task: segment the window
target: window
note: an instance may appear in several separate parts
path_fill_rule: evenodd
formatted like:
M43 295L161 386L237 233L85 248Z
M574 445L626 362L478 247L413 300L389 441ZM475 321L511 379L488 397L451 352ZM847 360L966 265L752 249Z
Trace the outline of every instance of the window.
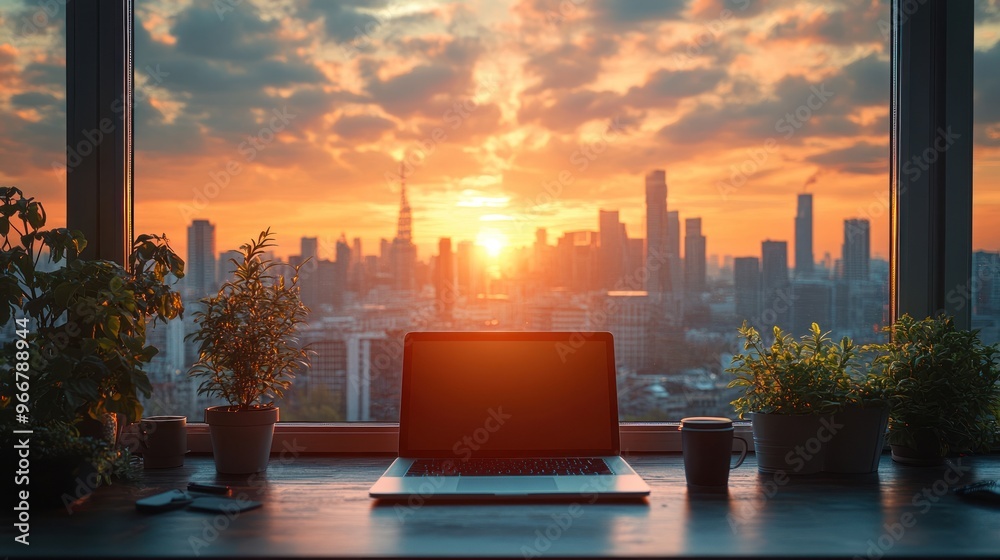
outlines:
M211 9L143 1L136 7L136 230L167 233L197 271L190 237L216 240L200 250L202 274L192 274L183 289L199 278L217 282L219 255L270 224L283 235L278 257L316 256L318 373L301 372L299 393L282 405L291 410L309 401L312 387L321 406L334 402L347 420L352 384L391 394L398 369L394 337L413 328L606 328L616 332L623 399L636 399L623 419L667 419L690 413L714 413L730 399L719 387L740 317L787 325L793 331L809 318L860 338L873 335L885 318L888 6L866 2L776 4L766 11L747 1L636 4L596 2L517 3L481 13L449 2L372 6L217 2ZM151 412L202 406L179 397L171 403L188 359L180 327L152 334L167 348L159 373L161 403L149 403ZM370 419L393 419L392 397L368 407ZM436 296L450 287L435 271L449 269L455 299ZM401 159L408 189L405 203L396 174ZM653 275L646 257L660 255L666 265ZM651 313L651 293L669 312ZM806 224L811 223L813 256L808 258ZM663 168L666 209L659 205Z
M65 11L58 3L39 5L11 0L1 0L0 13L4 14L4 25L0 26L0 82L4 86L0 98L0 116L3 132L0 142L0 184L17 187L44 204L49 227L65 227L66 220L65 182L67 167L88 151L88 146L75 146L71 151L71 161L67 163L65 89Z
M732 415L725 368L737 348L736 329L745 318L766 331L775 323L800 336L812 322L863 342L877 338L888 311L887 177L889 37L879 22L888 23L888 5L851 2L787 3L767 11L748 1L679 3L510 2L473 6L441 1L381 4L224 2L183 5L146 0L136 3L135 231L165 232L189 264L182 287L189 305L215 289L225 274L229 252L268 225L279 233L278 258L294 263L308 259L301 292L313 315L304 336L315 352L311 368L301 372L282 406L282 419L317 421L396 421L401 341L407 330L609 330L615 334L623 420L676 420L687 415ZM189 319L154 331L155 343L167 347L150 372L158 388L149 410L199 417L205 402L184 373L195 357L182 335L194 328Z
M996 101L1000 96L1000 81L992 70L1000 65L1000 5L995 1L976 1L974 72L974 148L973 175L974 187L972 277L969 290L958 290L957 297L971 300L972 326L981 330L980 335L986 343L1000 342L1000 233L995 226L1000 218L1000 115Z
M88 153L89 144L74 146L67 160L65 86L65 9L60 3L24 3L13 0L0 0L0 77L0 130L0 185L17 187L43 204L47 215L47 227L66 227L66 169ZM0 340L8 340L14 337L14 322L2 326Z

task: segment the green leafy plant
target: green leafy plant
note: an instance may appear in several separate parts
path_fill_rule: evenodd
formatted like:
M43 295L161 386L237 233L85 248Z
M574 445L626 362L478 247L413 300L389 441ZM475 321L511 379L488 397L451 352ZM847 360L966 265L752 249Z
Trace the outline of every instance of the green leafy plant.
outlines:
M198 393L225 399L233 410L273 407L273 399L281 398L289 386L296 369L308 365L308 352L298 345L297 329L305 320L309 311L301 301L298 286L299 268L265 258L264 251L274 245L271 232L268 228L255 239L241 246L242 262L230 259L236 266L234 278L224 283L217 295L201 300L202 307L194 315L198 330L187 337L199 343L199 359L188 372L191 376L202 379ZM274 270L281 265L294 271L289 282Z
M826 414L835 412L850 404L865 404L878 399L876 392L871 390L857 370L858 352L850 338L844 337L838 344L829 339L829 332L822 332L816 322L811 325L810 333L798 340L774 326L774 342L768 346L763 341L757 330L744 323L739 332L744 352L733 357L732 367L725 370L736 377L729 382L729 387L741 387L744 393L732 402L741 419L747 412L786 414Z
M977 331L956 329L952 318L944 315L917 320L906 314L885 329L893 337L890 342L869 346L877 355L872 363L873 379L888 396L890 406L889 443L917 448L928 436L937 445L942 456L952 451L986 451L996 441L1000 408L1000 373L998 348L981 343Z
M82 234L65 228L43 229L47 218L42 204L13 187L0 187L0 232L3 236L0 254L0 325L17 318L27 326L4 346L0 362L0 402L5 408L13 402L15 369L25 367L12 363L17 351L27 353L31 394L30 420L37 426L61 423L73 425L88 419L99 422L106 413L117 413L119 427L140 418L143 408L138 395L151 396L151 383L142 368L157 352L157 348L145 345L147 320L165 321L181 315L183 308L180 295L168 286L168 274L181 279L185 263L172 251L165 236L139 235L134 242L127 268L113 262L79 258L87 243Z

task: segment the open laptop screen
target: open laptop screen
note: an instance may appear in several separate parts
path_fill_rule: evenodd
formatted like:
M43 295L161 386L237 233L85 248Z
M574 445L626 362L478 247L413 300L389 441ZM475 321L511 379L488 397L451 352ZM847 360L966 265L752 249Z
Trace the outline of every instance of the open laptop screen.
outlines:
M404 354L402 397L400 416L400 455L407 457L496 457L618 455L619 445L613 345L611 333L424 333L407 333Z

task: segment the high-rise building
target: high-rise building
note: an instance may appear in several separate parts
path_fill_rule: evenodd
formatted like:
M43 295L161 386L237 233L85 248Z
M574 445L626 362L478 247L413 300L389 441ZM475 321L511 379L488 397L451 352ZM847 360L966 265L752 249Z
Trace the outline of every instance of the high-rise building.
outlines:
M599 210L600 242L599 255L600 265L601 287L608 290L621 289L618 285L623 277L627 259L627 244L622 233L623 228L620 220L618 211Z
M646 175L645 180L646 214L646 263L647 275L646 290L651 293L661 293L670 291L669 276L670 269L667 257L668 253L667 206L667 188L664 170L653 170Z
M216 251L215 226L207 220L195 219L187 229L188 257L184 282L186 286L186 294L188 301L194 301L215 293L218 287L216 276Z
M869 279L870 261L870 222L866 219L855 218L844 220L844 239L842 250L843 279L849 281L865 281Z
M681 256L681 235L679 213L678 211L669 211L667 214L667 254L666 267L669 271L668 276L668 291L680 291L683 284L683 262Z
M817 323L822 329L827 330L833 328L834 316L834 304L835 288L833 282L826 280L802 280L796 279L791 285L791 298L794 303L791 324L792 334L797 337L808 334L812 323Z
M795 276L799 279L805 279L813 276L815 267L813 249L813 199L812 194L798 194L798 200L797 213L795 219Z
M558 243L557 252L558 270L560 274L559 284L576 292L585 292L597 289L600 285L600 272L598 264L598 233L589 231L570 231L563 234Z
M761 313L761 283L760 260L756 257L739 257L734 259L733 270L735 301L735 314L738 322L746 321L752 326L757 326L758 319Z
M307 259L318 260L318 237L302 237L300 241L300 255L304 263Z
M702 233L701 228L702 222L701 218L690 218L685 220L685 253L684 257L685 291L690 294L698 294L706 291L706 238Z
M762 244L762 276L761 280L763 297L761 318L765 328L769 328L772 323L787 329L791 310L792 297L790 292L787 251L787 241L780 241L764 240Z
M392 245L386 238L381 238L379 244L379 249L378 272L388 274L391 272L392 262Z
M452 318L456 293L454 282L454 272L453 257L450 238L441 238L438 245L439 249L436 263L435 276L435 307L438 312L439 319L449 322Z
M476 295L474 284L474 246L470 240L461 241L457 244L456 259L456 277L458 288L460 294L467 297Z
M972 270L973 274L971 284L972 314L980 316L996 315L1000 310L1000 253L995 252L975 251L972 256Z
M352 250L346 239L346 235L342 233L336 244L335 266L333 267L334 281L332 282L334 291L332 299L335 306L339 306L343 304L345 292L349 291L349 273L354 257Z
M533 247L532 262L531 269L535 277L540 284L546 286L554 286L556 281L554 277L555 266L553 260L553 248L548 245L548 237L546 228L537 228L535 234L535 241Z
M640 238L627 238L626 234L627 250L627 264L625 272L625 278L624 289L633 291L644 290L643 282L645 275L642 271L645 266L645 240Z
M320 303L321 279L320 262L318 250L318 237L301 237L300 242L300 253L297 260L293 265L300 265L299 276L300 296L303 303L312 310L318 309Z
M412 242L411 211L406 194L405 169L401 161L400 172L401 189L400 194L400 209L397 226L397 233L392 242L391 250L392 256L392 273L395 290L412 291L417 288L415 280L416 256L416 247Z
M679 211L669 211L667 214L667 241L668 253L676 257L680 257L681 253L680 248L681 244Z
M216 280L220 285L226 281L233 278L237 266L243 262L242 252L235 250L229 250L218 253Z

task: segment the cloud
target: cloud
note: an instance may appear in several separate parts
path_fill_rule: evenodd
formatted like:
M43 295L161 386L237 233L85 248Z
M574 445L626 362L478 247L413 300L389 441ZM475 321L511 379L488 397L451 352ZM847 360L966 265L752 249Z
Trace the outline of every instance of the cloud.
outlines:
M25 108L46 109L50 109L61 104L64 101L48 93L34 91L30 91L16 94L11 97L11 104L16 107Z
M613 92L581 90L561 95L547 97L543 99L537 98L525 101L518 115L519 122L523 124L537 123L548 129L563 132L573 131L583 124L592 120L609 118L623 110L621 96Z
M867 142L858 142L853 145L845 148L834 149L808 157L807 161L821 165L828 169L833 169L854 174L863 174L884 175L888 173L888 164L889 160L888 143L882 144L875 144Z
M395 122L375 115L346 115L338 119L331 128L333 132L349 141L374 141L381 137L385 132L395 129Z
M604 22L612 26L628 27L644 23L680 19L687 6L687 2L678 0L674 1L648 0L603 0L598 2L594 2L591 8L593 12L593 21L598 22Z
M262 20L253 4L245 3L238 8L225 13L225 17L220 18L213 5L196 3L180 13L171 27L171 34L176 39L178 52L211 60L221 60L246 63L252 62L282 54L282 45L275 36L279 28L279 22Z
M589 37L583 41L584 44L565 43L551 50L531 57L525 67L530 74L540 78L539 83L525 90L525 94L531 94L547 90L560 90L577 88L592 83L600 74L603 59L617 52L617 44L613 39Z
M719 83L726 78L726 73L720 69L707 69L681 70L674 71L663 69L658 70L651 75L643 86L630 88L625 101L633 107L640 108L662 106L672 106L678 99L695 96L714 90Z
M841 46L874 45L887 53L889 36L883 34L881 22L886 24L890 21L889 2L882 2L878 0L842 0L819 9L808 10L808 5L804 5L802 9L789 13L788 17L772 26L768 34L768 40L786 40L799 43L813 43L818 42Z
M299 7L298 16L307 22L319 17L323 18L324 28L327 37L341 43L348 43L364 39L391 19L393 12L393 7L388 0L345 0L341 1L317 0L309 0ZM362 9L375 12L366 14Z
M750 18L765 12L769 8L773 7L775 2L767 0L693 0L691 8L691 15L696 18L709 19L725 19L732 18L737 19ZM729 14L724 17L724 13Z
M472 38L456 38L448 41L434 61L421 63L405 71L384 79L378 76L382 64L372 60L363 61L361 73L366 82L365 91L370 95L372 100L380 105L388 112L396 116L405 117L417 114L440 117L453 103L469 98L474 94L475 84L472 78L472 70L482 50L478 41Z
M976 122L981 124L1000 122L1000 71L1000 41L987 51L975 51L974 56L973 72L974 78L974 113Z

